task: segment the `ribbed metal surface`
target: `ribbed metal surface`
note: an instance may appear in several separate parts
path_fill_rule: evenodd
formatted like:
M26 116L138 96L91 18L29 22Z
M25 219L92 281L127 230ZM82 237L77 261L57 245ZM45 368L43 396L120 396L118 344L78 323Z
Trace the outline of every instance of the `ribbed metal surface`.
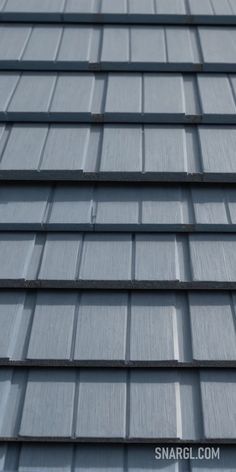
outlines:
M0 69L29 70L62 70L87 71L91 70L116 71L176 71L180 72L189 71L236 72L235 55L236 29L227 27L148 26L117 26L111 25L99 26L83 25L59 27L50 25L18 24L0 25ZM217 41L220 47L214 47Z
M135 370L63 369L40 369L18 370L2 368L0 372L0 392L3 399L1 414L0 436L2 439L23 438L33 439L42 438L49 440L63 439L72 441L85 439L116 441L190 441L235 442L235 391L236 387L234 370L226 371L204 370L200 371L171 369L167 371L155 369L151 371L144 369ZM224 395L224 401L222 405L222 395Z
M105 74L93 73L31 73L1 72L0 77L0 119L5 121L82 122L95 122L102 121L106 122L163 123L217 123L221 124L236 123L236 105L235 101L236 85L236 74L212 74L192 75L159 73L109 73ZM174 89L175 93L169 94Z
M235 340L236 280L235 182L236 110L235 27L222 25L236 24L236 2L230 0L0 0L0 179L11 181L0 186L0 470L47 472L94 470L196 472L234 472L236 455L230 446L217 463L197 462L155 462L153 444L199 443L221 445L236 442L236 344ZM93 445L96 441L106 443L99 449ZM22 181L38 180L37 184ZM9 445L9 441L22 443Z
M144 366L148 368L155 366L185 366L189 367L210 366L229 366L236 362L235 308L236 304L235 293L191 292L184 293L174 292L151 292L140 291L136 292L80 291L61 291L36 291L0 291L0 364L61 366L72 365L85 366L89 365L112 366Z
M66 180L147 181L203 181L236 182L236 162L235 158L236 136L236 128L232 126L197 126L193 127L176 125L106 125L46 125L23 124L10 126L0 126L0 179Z
M155 470L169 472L187 472L202 472L212 472L212 470L222 472L234 472L234 468L236 456L234 447L229 447L221 446L220 451L220 459L206 460L182 459L184 460L155 460L154 446L142 445L105 445L101 444L97 445L90 445L78 444L74 446L70 444L37 444L30 444L16 445L8 444L2 445L0 450L1 456L1 472L24 472L28 469L33 472L45 471L54 472L76 472L83 470L87 472L92 470L113 471L123 472L127 470L134 472L141 469L146 472ZM198 453L197 448L193 446L192 451L192 456L197 457ZM159 447L160 443L155 446Z
M180 235L172 233L151 234L119 233L56 233L2 232L0 239L0 287L15 287L40 286L54 288L161 288L190 288L199 289L236 288L236 271L235 267L236 241L236 234L208 234L202 233L186 235Z
M135 231L139 232L158 231L227 231L232 232L236 231L236 191L234 187L224 186L201 186L194 184L190 186L149 184L143 185L136 185L128 184L122 185L86 184L54 185L50 184L28 185L9 185L3 184L0 189L0 230L28 230L69 231L73 230L100 231Z
M166 22L176 24L188 23L207 24L236 24L236 9L234 0L145 0L145 3L141 0L101 0L55 0L1 0L0 5L0 20L5 21L11 21L78 22L87 22L100 23L104 22L121 23L128 23L132 22L139 23L147 23L162 24Z

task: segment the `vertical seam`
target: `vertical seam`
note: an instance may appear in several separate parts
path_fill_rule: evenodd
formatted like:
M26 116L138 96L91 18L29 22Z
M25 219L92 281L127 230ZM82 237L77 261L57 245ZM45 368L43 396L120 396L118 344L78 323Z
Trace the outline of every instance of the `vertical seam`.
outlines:
M61 46L64 35L65 26L61 26L61 30L60 35L57 46L56 52L54 57L54 61L55 63L58 59L58 57L60 50Z
M199 169L201 174L203 174L203 169L204 167L203 163L203 159L201 143L199 129L198 125L195 129L194 127L194 132L196 133L196 137L197 151Z
M227 74L227 78L229 83L230 88L234 103L235 109L236 107L236 92L235 92L231 78L231 74Z
M163 26L163 33L164 39L165 55L165 59L166 63L169 63L169 56L168 49L167 34L166 27Z
M51 124L49 124L48 123L47 128L44 140L40 153L38 162L37 171L40 171L41 165L43 161L43 156L45 149L48 138L49 133L51 128ZM45 126L44 124L43 126Z
M91 202L91 206L90 221L93 230L95 230L96 220L97 215L98 199L98 189L97 184L96 182L93 186Z
M236 337L236 315L234 301L233 297L233 293L231 292L229 292L230 301L230 305L233 321L234 329L234 333Z
M107 125L102 125L104 126L99 126L99 137L97 153L96 166L96 170L99 174L101 168L102 152L104 137L104 127Z
M51 91L51 97L50 95L48 103L47 112L51 113L50 112L50 110L55 94L57 85L59 78L59 73L56 73L54 81L54 83L53 87Z
M7 112L12 100L14 96L19 83L21 78L22 78L23 74L22 72L19 73L15 75L18 75L18 77L14 86L11 93L10 94L8 101L6 103L5 109L5 113Z
M38 266L36 272L36 280L38 280L38 278L41 268L42 262L44 255L46 244L47 238L47 234L42 233L41 235L41 239L40 243L41 247L40 258L39 256ZM36 241L35 242L36 244ZM35 247L34 248L35 250Z
M127 306L127 313L126 332L126 342L125 359L125 363L128 364L130 360L130 339L131 321L131 296L132 298L131 292L128 293Z
M32 308L31 313L30 320L28 325L26 334L25 339L23 350L23 359L26 360L29 348L29 345L31 337L33 325L37 303L38 293L34 293L34 299ZM23 310L25 307L25 301L24 303L24 307ZM28 296L27 297L28 299Z
M15 428L15 432L16 436L19 436L24 409L24 405L25 401L26 393L29 377L30 370L26 370L22 375L24 383L20 392L20 396L17 413L16 415Z
M82 235L80 244L78 250L76 265L75 274L75 280L79 280L80 276L80 271L81 267L82 257L84 246L84 241L85 237L84 233L81 233Z
M11 134L12 128L13 130L14 125L9 125L5 124L4 130L1 138L2 140L5 133L6 135L4 139L5 139L0 156L0 163L2 163L2 159L3 159L6 148Z
M213 0L209 0L209 3L211 8L214 15L216 15L216 13L213 2L211 1Z
M153 0L153 11L156 16L157 13L157 5L155 0Z
M72 333L71 348L70 357L70 361L72 361L74 360L75 352L75 347L77 331L79 316L80 306L81 304L81 300L82 296L80 291L77 296L74 312L73 327Z
M126 410L125 419L126 423L125 428L125 438L128 439L130 435L130 379L131 373L130 375L130 371L128 368L126 375Z
M30 27L30 29L24 44L22 48L21 52L19 56L19 61L21 60L25 52L27 47L29 44L29 42L33 33L33 31L35 28L35 26L31 26L33 27Z
M228 223L228 224L232 225L233 224L230 212L230 210L228 198L228 192L227 192L225 187L222 189L224 197L223 200L225 206L225 210Z
M46 229L47 229L51 215L54 202L55 193L57 185L55 182L50 189L48 199L46 204L44 213L42 219L42 227Z
M141 126L141 150L142 164L141 162L142 167L141 171L143 175L145 172L145 127L143 123Z
M74 395L73 410L72 430L72 438L75 439L76 437L76 427L78 416L78 408L79 400L80 382L80 370L79 368L76 372L76 376L75 381L76 382Z
M131 258L131 281L134 281L135 279L135 267L136 249L136 240L135 235L133 232L131 242L132 246L131 251L132 251Z

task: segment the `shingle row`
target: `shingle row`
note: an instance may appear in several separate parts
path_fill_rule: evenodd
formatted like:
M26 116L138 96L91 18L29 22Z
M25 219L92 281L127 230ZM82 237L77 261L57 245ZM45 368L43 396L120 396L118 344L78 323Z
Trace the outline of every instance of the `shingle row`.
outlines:
M116 73L30 73L2 72L0 76L0 119L4 121L89 122L132 122L143 123L147 122L162 123L217 123L221 124L236 123L236 75L204 74L193 75L154 73L136 73L132 74ZM175 89L175 94L169 91Z
M3 124L0 128L0 179L69 180L115 180L128 181L133 180L142 181L147 180L160 181L165 180L186 181L231 181L236 182L236 161L235 157L236 139L236 126L209 126L153 125L91 125L27 124L7 126Z
M74 26L32 25L6 24L0 26L0 69L35 70L86 70L147 71L197 71L236 72L235 58L236 28L211 27L137 26L88 26L80 25ZM216 41L219 46L215 47Z
M185 293L156 291L158 292L68 291L61 291L0 291L0 365L13 364L59 366L73 365L82 366L144 366L148 369L154 366L192 366L233 366L236 362L236 344L235 321L236 299L235 292L218 293L208 292L191 292Z
M64 233L2 232L0 238L0 287L21 287L28 286L58 288L173 288L236 288L236 238L235 233L227 234L198 233L187 235L168 233L85 233L68 232Z
M87 369L51 369L50 376L48 369L0 369L1 416L0 436L3 440L22 438L55 440L60 438L74 441L78 440L139 441L194 441L235 442L235 413L236 375L235 370L219 371L205 369L200 371L171 369L163 370Z
M81 444L74 445L68 444L28 444L16 445L10 444L5 444L0 447L1 461L1 472L26 472L30 469L31 472L83 472L87 472L96 470L109 472L114 470L120 472L141 470L147 472L156 470L164 472L210 472L214 471L225 472L234 472L234 467L236 460L235 447L220 446L220 458L214 456L212 460L194 459L199 453L196 447L192 448L192 459L175 460L155 459L155 449L153 445L111 445L95 444L91 445ZM212 446L218 457L218 449L213 445L209 448L208 454ZM183 456L191 453L191 451L182 450ZM166 446L162 445L161 450L164 455ZM160 443L155 446L160 448Z
M79 22L92 22L97 23L108 22L127 23L131 22L140 23L153 23L162 24L166 22L170 23L174 23L232 24L236 24L236 7L235 0L139 0L94 0L0 0L0 20L5 21L31 21Z
M3 184L0 189L0 230L31 230L68 231L72 230L101 231L217 231L236 231L236 190L232 187L227 186L177 185L159 185L151 183L139 185L69 184L63 185L41 184L35 185Z

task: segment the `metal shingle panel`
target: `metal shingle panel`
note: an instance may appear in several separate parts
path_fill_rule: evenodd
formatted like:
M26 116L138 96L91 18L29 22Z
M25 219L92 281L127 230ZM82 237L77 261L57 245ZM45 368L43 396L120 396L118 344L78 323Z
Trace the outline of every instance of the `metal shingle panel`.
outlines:
M236 392L235 375L232 370L230 373L221 371L219 374L217 382L214 372L201 372L200 377L202 402L203 408L204 435L210 439L220 438L222 434L234 438L235 436L235 426L234 419L232 414L235 407L235 400ZM227 382L227 387L225 390L225 382ZM222 402L222 397L225 400Z
M70 294L64 293L51 293L44 292L38 294L33 314L33 319L31 329L31 333L27 353L27 359L35 359L44 357L46 359L70 359L72 346L72 340L74 325L74 319L78 296L74 293Z
M137 73L133 74L112 73L104 74L84 73L24 73L20 76L12 73L0 73L0 118L5 121L29 121L95 122L102 121L107 122L164 123L212 123L225 124L236 123L236 108L234 95L236 87L234 74L211 75L207 74L200 75L166 74ZM174 87L177 92L170 95L169 90ZM152 100L156 96L160 100ZM34 94L37 87L38 93ZM198 88L196 81L197 76Z
M151 235L137 235L135 242L135 279L137 280L161 280L159 279L172 281L179 280L178 263L176 264L177 249L175 236L170 234L160 235Z
M104 360L124 360L126 353L126 343L128 296L126 293L114 293L92 292L82 294L79 301L78 312L78 317L74 350L73 356L75 360L90 360L95 362L99 359Z
M102 371L82 370L79 379L80 383L78 401L76 428L75 435L78 437L104 438L102 437L113 438L124 438L126 435L126 413L125 415L127 392L127 375L125 371L116 371L107 369Z
M197 360L205 358L217 359L218 358L227 358L235 351L234 332L234 314L232 318L232 309L234 312L234 301L225 294L217 294L207 293L202 296L199 294L190 293L189 296L190 316L191 324L193 358Z
M0 6L1 12L0 19L3 21L34 21L38 22L42 21L49 22L98 22L127 23L131 22L140 23L153 23L160 24L169 23L180 24L184 23L221 24L235 24L235 7L231 0L221 0L217 2L216 0L212 3L208 0L190 0L186 3L182 0L146 0L143 2L140 0L130 0L126 2L122 0L117 1L113 0L103 0L101 4L97 1L87 0L55 0L51 3L46 0L40 2L39 0L30 1L22 0L9 0L5 3L1 1Z
M75 445L67 444L60 444L60 446L52 444L28 444L23 442L21 445L6 443L1 446L1 472L23 472L27 468L34 472L44 471L55 472L77 472L80 470L87 472L95 470L99 472L105 471L110 472L114 470L118 472L141 470L145 472L157 470L168 472L176 472L176 469L185 470L190 470L194 472L217 472L234 472L234 466L236 458L235 449L233 446L221 446L220 451L220 458L210 460L184 459L175 460L155 459L154 445L131 445L97 444L79 444ZM193 446L192 450L193 456L197 456L197 448Z
M234 236L219 235L215 234L213 238L206 235L190 235L190 249L192 269L193 279L194 281L205 280L218 281L224 279L230 281L234 280L236 276L235 265L235 255L234 248L235 240Z
M115 234L108 235L102 233L100 238L95 235L87 235L84 241L82 254L81 255L79 271L82 279L90 280L91 282L97 279L114 281L131 279L132 243L131 234L123 234L119 237Z
M41 180L64 180L151 181L217 181L221 182L236 181L235 147L236 143L236 130L234 126L204 126L186 127L179 125L101 125L65 125L53 124L49 126L45 124L20 124L0 127L0 179Z
M110 71L157 71L182 72L186 71L235 72L234 56L236 28L171 26L122 26L98 26L72 25L63 27L52 25L36 25L2 24L0 28L0 69L51 71L87 71L91 70ZM214 48L217 40L220 44L220 50Z
M71 370L64 370L63 374L60 370L53 369L50 373L50 378L42 371L30 371L28 377L25 394L24 403L22 410L22 416L19 428L19 435L26 437L43 437L47 436L56 437L70 437L72 432L73 410L73 400L75 393L76 372ZM4 435L4 428L1 433Z
M62 235L57 234L57 235L51 234L47 239L44 247L41 266L39 270L39 278L42 279L70 280L75 278L78 269L77 264L78 256L80 252L80 248L82 243L82 235L73 233L67 234L66 238Z
M235 223L236 219L235 215L236 193L235 189L230 186L205 186L194 184L190 186L184 185L177 185L143 184L138 186L130 184L84 184L58 185L45 183L40 185L10 184L2 184L0 191L0 230L13 230L70 231L74 230L83 231L130 231L145 232L156 231L160 232L167 231L195 232L204 231L217 232L221 231L234 232L236 228Z
M157 366L232 366L236 361L234 317L235 313L235 294L228 293L196 292L183 293L173 292L114 292L94 291L84 292L64 291L60 293L44 290L40 291L17 292L5 291L0 293L0 316L1 326L0 339L1 343L0 358L0 365L64 365L125 366L130 365L150 367Z
M158 437L162 436L166 438L180 438L180 433L177 422L178 412L177 414L176 384L178 381L178 372L164 372L142 371L140 376L140 372L132 372L130 382L130 426L129 433L131 438L145 438ZM148 400L148 408L147 405L147 398Z
M129 371L122 370L76 369L31 369L23 371L1 368L0 389L5 409L1 413L0 436L5 439L27 438L32 439L42 438L53 441L64 438L71 441L92 439L113 441L156 441L165 442L169 440L188 442L210 441L225 442L235 442L235 404L236 386L234 369L227 372L207 370L201 371L151 370L147 371L142 369ZM222 407L222 395L224 391L224 407ZM201 401L203 405L203 414L201 410ZM208 408L212 409L212 417ZM216 398L213 403L210 398ZM22 411L22 417L18 414Z
M194 233L187 235L163 233L142 234L138 233L61 233L57 232L47 233L3 232L0 239L0 287L14 287L41 286L53 288L79 287L84 288L174 288L215 289L219 288L232 289L236 287L235 257L235 247L236 241L234 233L227 234L221 233L214 234Z

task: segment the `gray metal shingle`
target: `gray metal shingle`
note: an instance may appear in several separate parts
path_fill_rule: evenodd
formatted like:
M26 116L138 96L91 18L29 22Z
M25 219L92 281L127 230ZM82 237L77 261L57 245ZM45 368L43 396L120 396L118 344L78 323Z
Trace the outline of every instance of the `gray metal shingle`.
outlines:
M236 390L235 377L232 371L230 373L221 371L218 375L218 383L213 372L201 372L200 377L201 392L203 409L204 427L204 434L210 439L220 438L222 434L234 438L235 436L235 427L234 418L235 400ZM225 388L225 382L227 382L227 388ZM225 401L221 401L223 397Z
M62 376L59 370L53 369L50 373L50 380L44 371L30 371L28 377L26 388L21 421L19 427L19 436L29 437L33 436L38 437L70 437L72 432L73 410L73 400L75 393L75 387L76 375L75 371L69 370L65 370ZM1 433L4 435L4 428Z

